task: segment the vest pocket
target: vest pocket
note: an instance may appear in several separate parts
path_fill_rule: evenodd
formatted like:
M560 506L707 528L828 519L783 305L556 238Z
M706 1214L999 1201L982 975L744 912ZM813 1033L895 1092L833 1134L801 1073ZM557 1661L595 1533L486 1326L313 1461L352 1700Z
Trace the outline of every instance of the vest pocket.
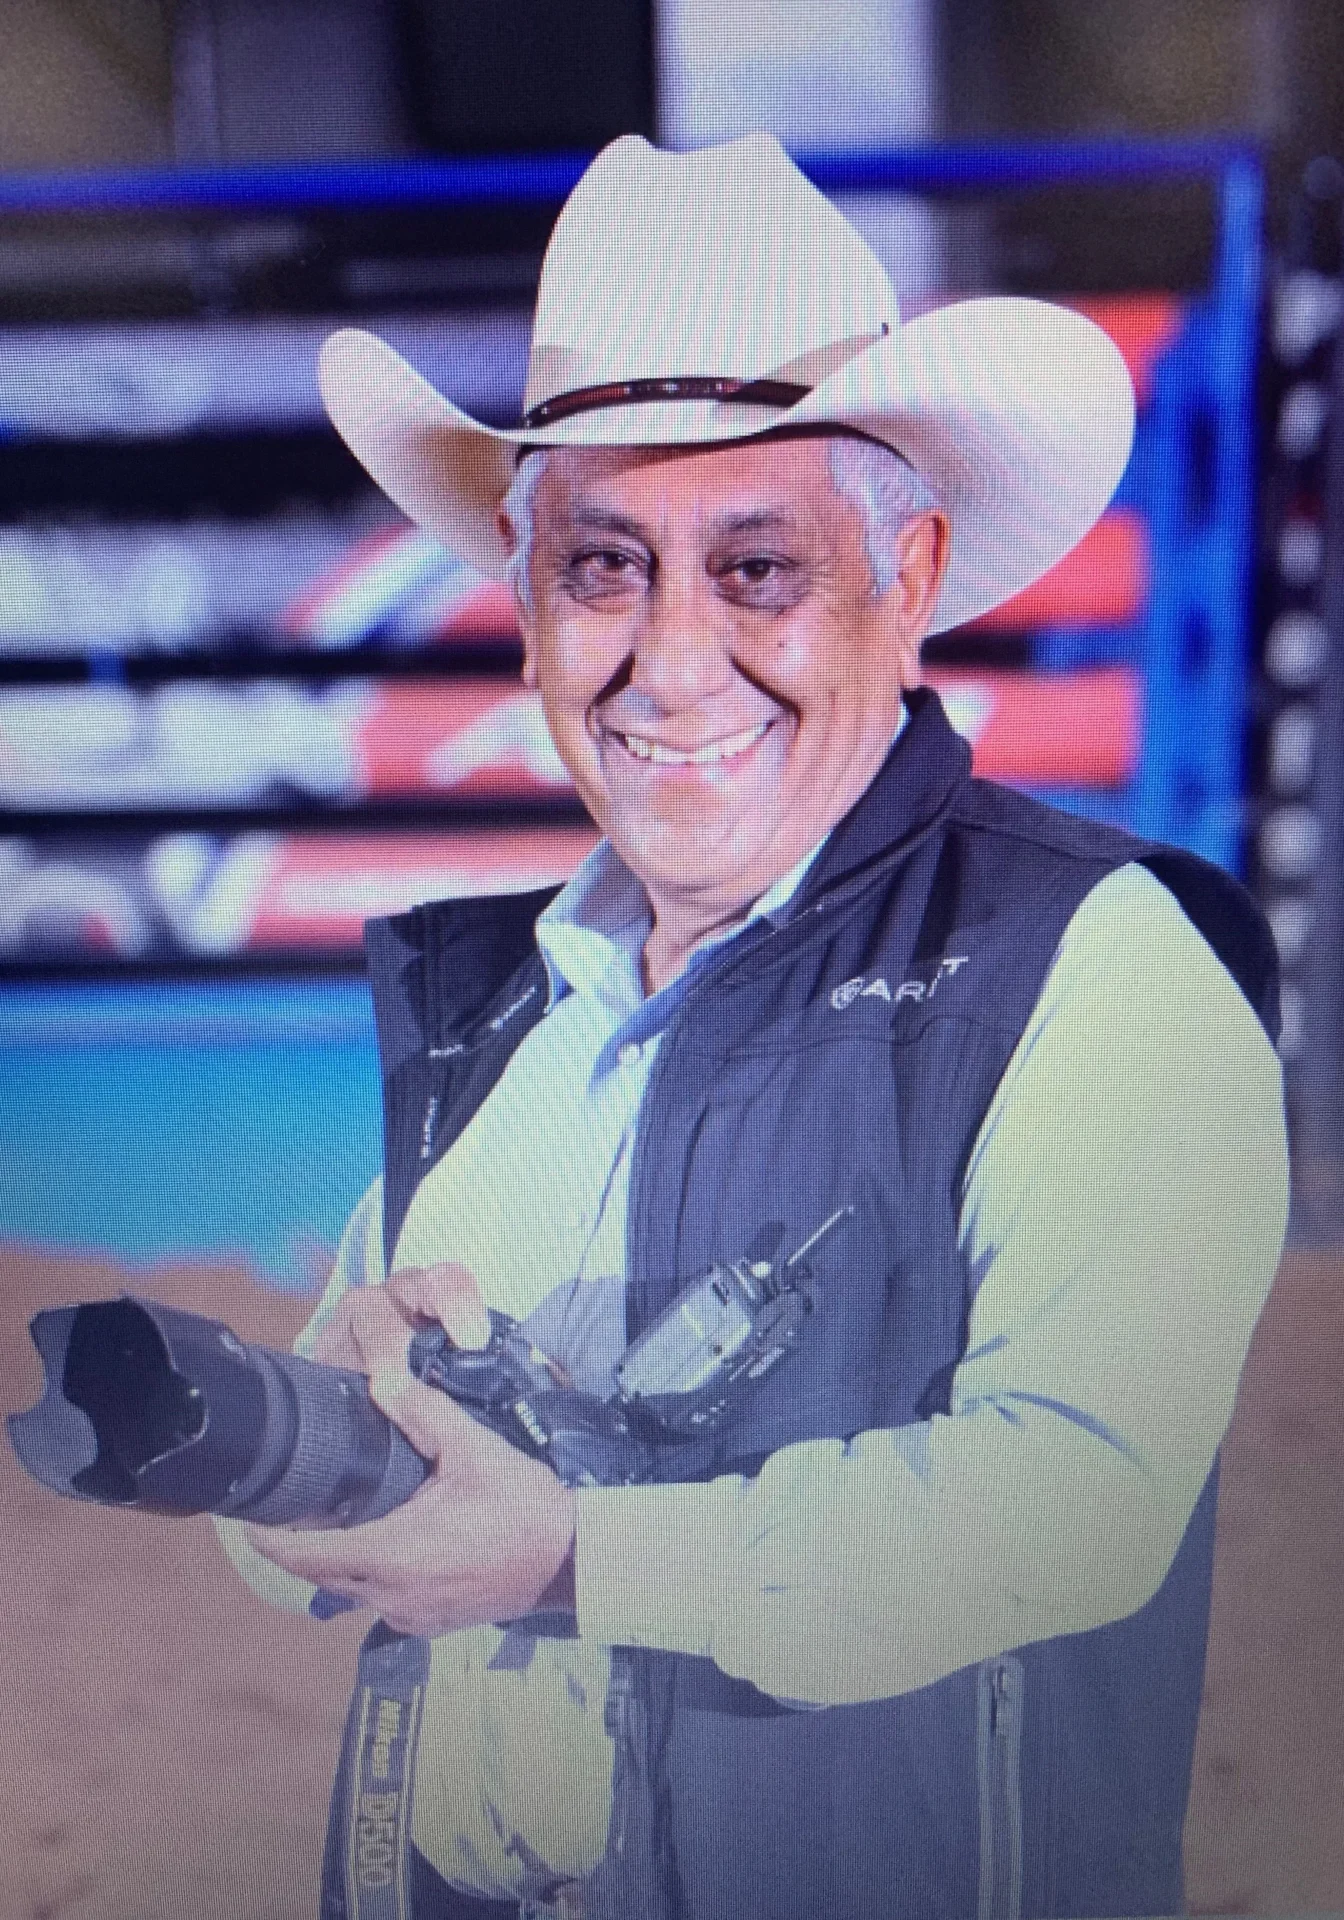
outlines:
M978 1673L977 1704L977 1754L980 1842L977 1920L1020 1920L1022 1901L1022 1839L1021 1752L1024 1668L1018 1656L1006 1653L981 1663Z

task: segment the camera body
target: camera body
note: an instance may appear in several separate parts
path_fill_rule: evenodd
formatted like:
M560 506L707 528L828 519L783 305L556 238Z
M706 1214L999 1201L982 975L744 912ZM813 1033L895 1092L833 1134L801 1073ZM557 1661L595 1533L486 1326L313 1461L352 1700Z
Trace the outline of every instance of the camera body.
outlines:
M529 1341L518 1323L505 1314L490 1310L491 1337L485 1349L455 1348L441 1327L426 1328L414 1336L407 1359L411 1373L444 1392L469 1413L523 1451L545 1461L568 1486L607 1486L636 1483L651 1477L653 1450L633 1432L626 1411L617 1399L607 1400L563 1385L543 1355Z

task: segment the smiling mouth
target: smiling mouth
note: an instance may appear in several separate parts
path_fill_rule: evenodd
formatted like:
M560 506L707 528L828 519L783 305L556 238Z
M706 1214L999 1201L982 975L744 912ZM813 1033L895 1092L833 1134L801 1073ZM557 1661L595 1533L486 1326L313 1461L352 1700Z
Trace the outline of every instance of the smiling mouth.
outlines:
M642 736L613 729L607 729L634 758L653 764L671 766L704 766L718 764L742 756L761 741L773 723L771 718L738 733L720 738L693 750L677 750L646 739Z

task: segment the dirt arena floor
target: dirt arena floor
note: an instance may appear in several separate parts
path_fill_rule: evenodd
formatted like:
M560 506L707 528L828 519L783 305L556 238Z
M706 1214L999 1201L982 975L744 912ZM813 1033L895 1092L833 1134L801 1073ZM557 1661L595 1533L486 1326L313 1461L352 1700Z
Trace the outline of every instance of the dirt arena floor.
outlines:
M205 1521L158 1522L59 1500L30 1483L0 1446L1 1589L6 1737L0 1745L0 1920L311 1920L329 1781L362 1622L354 1615L321 1626L266 1610L235 1582ZM1190 1904L1196 1913L1300 1914L1344 1911L1344 1256L1298 1253L1287 1258L1257 1335L1224 1458L1214 1623L1187 1853ZM161 1270L129 1280L111 1264L0 1248L0 1408L16 1411L35 1399L40 1370L24 1328L38 1306L135 1290L223 1319L247 1337L286 1345L307 1310L304 1302L262 1290L241 1269Z

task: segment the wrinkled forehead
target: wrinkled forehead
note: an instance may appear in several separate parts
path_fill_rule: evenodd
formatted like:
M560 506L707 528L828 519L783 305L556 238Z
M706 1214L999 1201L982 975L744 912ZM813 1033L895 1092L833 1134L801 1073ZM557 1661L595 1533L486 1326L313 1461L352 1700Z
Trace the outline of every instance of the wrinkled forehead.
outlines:
M853 511L837 488L827 460L828 435L794 434L707 445L551 449L536 485L534 499L539 523L553 525L595 514L628 512L632 517L654 520L682 514L705 520L752 515L805 526Z

